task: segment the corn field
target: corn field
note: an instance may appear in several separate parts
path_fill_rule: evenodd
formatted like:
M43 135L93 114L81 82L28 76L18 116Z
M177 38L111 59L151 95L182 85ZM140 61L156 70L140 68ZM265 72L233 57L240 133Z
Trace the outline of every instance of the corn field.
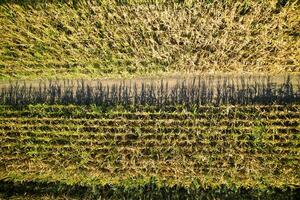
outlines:
M298 200L300 195L300 82L300 55L299 0L72 0L0 0L0 199L27 200L35 199L46 200L122 200L164 199L169 200L238 200L243 199L286 200Z
M1 157L0 174L0 194L9 197L20 194L25 199L66 195L67 198L88 199L212 199L225 197L240 199L248 198L279 199L296 199L299 193L300 182L299 169L300 126L299 85L297 77L286 76L282 82L275 81L276 77L265 76L257 77L222 77L204 76L187 79L146 81L116 81L112 83L97 81L57 81L41 82L28 85L24 82L12 82L1 87L0 124Z
M117 107L104 110L95 105L50 105L42 104L17 108L13 106L0 106L0 138L1 144L0 193L9 196L16 193L37 195L56 194L81 199L150 199L156 198L177 199L199 199L202 195L205 200L225 196L233 198L295 199L299 193L299 136L300 110L299 105L242 105L230 107L226 106L203 106L191 112L179 107L171 111L159 111L154 107L131 108Z

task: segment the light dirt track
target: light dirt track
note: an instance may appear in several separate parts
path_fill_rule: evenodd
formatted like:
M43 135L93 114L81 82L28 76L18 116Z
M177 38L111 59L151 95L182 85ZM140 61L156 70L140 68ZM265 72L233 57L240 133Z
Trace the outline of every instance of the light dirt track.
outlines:
M38 88L41 84L48 86L52 83L53 84L57 84L62 86L73 86L75 87L83 83L92 87L96 87L100 83L105 87L107 86L118 85L122 84L128 86L135 84L139 89L142 85L142 84L147 85L153 84L157 86L163 83L168 83L169 88L176 85L176 84L184 82L188 85L194 82L197 84L199 79L204 80L210 86L217 86L219 82L221 85L226 79L229 84L240 85L244 81L249 85L262 83L267 82L268 77L270 78L270 82L275 85L279 85L283 84L286 80L289 75L290 77L290 83L294 85L299 85L300 81L300 74L281 74L277 75L255 74L245 74L241 75L237 74L223 74L213 75L209 74L201 75L177 75L179 74L170 76L151 78L144 77L127 79L96 79L90 80L86 79L70 80L33 80L11 81L0 81L0 89L7 88L11 85L17 84L21 86L25 84L34 88Z

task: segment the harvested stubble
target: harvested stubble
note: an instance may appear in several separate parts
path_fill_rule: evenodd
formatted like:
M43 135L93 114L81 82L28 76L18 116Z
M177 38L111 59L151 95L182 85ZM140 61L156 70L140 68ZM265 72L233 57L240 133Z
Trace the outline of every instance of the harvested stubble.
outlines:
M184 111L185 106L173 108L173 111L158 112L156 106L124 107L115 107L110 110L95 106L65 105L30 105L17 109L11 106L1 106L0 119L0 139L1 143L0 160L0 185L8 191L30 192L34 195L45 192L50 195L60 194L82 198L134 198L153 199L162 198L166 199L199 198L213 199L218 197L237 198L249 198L260 197L266 199L296 198L299 194L300 180L299 161L300 143L300 106L291 104L283 106L278 105L218 106L200 106L193 111ZM281 191L276 195L275 190Z
M201 76L188 81L184 80L178 80L176 84L170 85L162 80L159 84L154 82L148 84L136 82L126 84L121 82L103 86L100 80L96 85L90 85L89 82L79 81L76 83L68 81L63 83L59 82L40 82L37 88L25 83L15 83L1 89L0 94L0 104L5 105L24 106L30 104L66 104L89 105L93 104L103 107L108 107L121 105L126 107L144 105L155 106L159 109L166 109L171 108L177 105L185 105L189 110L202 105L212 105L216 106L223 105L251 105L282 104L300 103L300 82L292 83L289 75L283 83L277 84L269 76L243 78L243 76L234 78L226 77Z
M0 7L0 79L36 78L91 77L122 76L179 72L258 72L300 72L299 7L299 0L255 0L223 1L194 0L120 1L105 0L61 1L7 0Z

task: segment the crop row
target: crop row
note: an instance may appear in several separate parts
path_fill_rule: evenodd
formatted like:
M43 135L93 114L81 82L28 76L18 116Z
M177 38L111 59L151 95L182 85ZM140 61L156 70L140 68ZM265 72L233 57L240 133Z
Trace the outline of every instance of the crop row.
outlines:
M136 134L149 133L161 132L162 133L186 133L188 132L196 134L198 133L210 131L218 131L223 134L230 132L234 132L243 134L243 132L248 132L255 131L254 127L244 126L220 126L204 127L198 126L200 127L193 127L189 126L181 127L180 126L176 127L165 127L161 126L157 127L150 126L136 127L118 126L120 127L112 126L103 126L105 127L97 126L81 126L75 125L71 126L67 125L18 125L12 126L14 125L1 125L0 128L2 130L8 131L15 130L29 130L52 131L74 131L81 132L79 131L88 132L104 132L108 134L124 132ZM256 128L261 132L265 130L269 132L288 133L299 134L300 130L296 127L272 126L266 128L262 126Z
M3 144L1 155L1 158L13 156L24 156L30 159L34 159L47 154L67 155L72 156L72 154L81 154L96 155L100 157L113 156L121 157L125 155L137 156L141 159L159 154L162 159L174 159L179 156L196 157L202 158L202 156L213 157L217 155L222 156L228 156L232 158L237 159L244 154L253 154L253 156L257 154L276 158L281 157L293 158L299 163L299 149L300 151L299 143L295 146L287 146L283 147L279 146L260 146L259 148L252 145L247 145L247 142L239 145L223 145L202 144L196 147L186 142L179 142L175 145L155 145L158 141L148 141L147 145L131 146L118 146L114 145L108 146L93 146L91 142L88 145L82 146L74 144L57 145L51 144L34 144L30 143L26 144L11 144L7 143ZM48 158L51 159L59 159L59 155L57 158ZM226 160L228 157L224 157Z
M180 165L181 170L184 168L180 162L185 161L184 165L189 169L186 170L195 172L197 171L203 174L203 171L219 171L228 170L233 167L237 170L247 169L252 168L240 162L235 163L230 161L233 158L212 157L204 156L198 160L186 158L185 156L178 157L174 159L163 160L158 158L160 155L145 156L144 159L135 160L134 156L126 155L121 158L112 158L111 156L101 157L92 157L83 161L86 163L79 164L81 158L81 154L76 154L72 157L71 155L63 157L62 155L57 153L57 154L47 154L40 158L33 159L29 159L25 157L20 159L16 158L10 158L4 159L9 163L7 168L11 169L15 168L12 165L19 162L19 170L30 171L30 166L26 166L26 162L30 162L34 165L39 164L49 167L51 170L61 167L67 167L71 165L78 165L77 169L85 168L84 172L93 170L108 175L113 173L102 168L109 168L113 171L123 171L118 175L132 173L140 173L151 168L161 174L164 171L173 171L173 173L169 174L171 176L176 169L171 168ZM281 171L288 172L287 167L291 169L295 170L299 164L299 160L295 160L293 157L289 158L282 157L278 158L262 155L257 156L248 154L240 154L243 156L243 162L245 162L249 165L251 162L256 161L256 164L260 164L262 168L266 166L265 171L270 171L275 168L286 167ZM61 156L56 159L47 159L47 156ZM52 164L56 162L60 162L61 166ZM134 161L134 165L130 165L130 159ZM63 160L70 160L68 163ZM288 164L283 164L280 162L285 162ZM157 163L154 166L153 162ZM194 173L195 177L198 175Z
M72 104L68 105L54 104L38 104L34 105L33 104L22 107L16 107L9 105L1 105L0 107L1 111L13 111L18 110L20 111L25 110L45 112L61 113L64 112L69 113L75 110L81 112L98 111L96 112L118 111L122 111L127 110L125 111L144 112L154 113L159 111L168 112L185 111L183 110L187 107L178 105L179 106L173 106L165 107L170 110L157 110L155 106L137 106L125 107L119 106L114 111L113 107L109 107L112 109L104 109L103 107L95 105L76 105ZM213 112L221 112L226 110L229 106L231 110L236 111L246 112L246 113L258 111L260 112L283 111L289 110L295 112L300 110L299 105L297 104L282 105L276 104L270 105L219 105L221 106L205 105L197 107L192 111L197 111L198 113Z
M242 145L253 142L256 142L255 139L258 139L260 144L269 144L273 145L286 146L294 144L300 144L299 137L300 139L300 134L295 135L288 134L284 135L274 134L256 134L250 132L242 135L234 134L212 134L214 135L204 134L192 135L192 133L188 134L180 134L182 135L174 134L162 134L158 135L152 134L143 135L127 134L122 134L114 135L109 137L106 135L99 136L91 135L80 136L76 135L71 135L71 136L60 134L53 135L49 134L33 134L30 136L24 135L18 136L14 135L10 136L6 136L0 135L0 140L3 144L6 142L19 143L33 143L66 144L76 144L80 145L84 143L85 145L89 144L98 145L110 145L119 144L136 145L139 143L153 142L164 145L168 144L172 144L182 143L202 145L203 144L209 144L213 145L222 144L226 145L227 144L234 143L237 145Z
M299 161L299 149L300 151L299 143L294 146L272 146L268 145L258 148L253 145L247 145L247 141L238 145L233 144L225 146L223 144L217 145L208 143L197 146L194 146L185 142L177 142L176 144L159 145L157 141L149 141L143 143L147 145L128 146L117 146L113 144L105 146L87 144L89 145L82 146L75 144L67 144L63 145L59 144L34 144L30 143L22 144L21 143L17 144L4 143L2 148L1 157L22 156L28 157L30 159L34 159L47 154L69 155L70 157L74 153L85 154L103 157L110 156L137 155L141 160L146 156L151 156L152 153L161 155L161 159L173 159L179 156L184 155L188 157L195 157L201 158L201 156L213 157L217 156L222 157L222 155L237 158L245 154L253 155L254 156L258 154L262 156L270 157L270 156L275 158L280 157L294 158L294 159ZM59 157L55 158L48 158L51 159L59 159ZM177 144L185 144L186 145L179 145ZM227 157L223 158L227 160Z
M289 119L293 118L298 119L300 118L300 112L283 112L261 113L254 113L250 114L244 113L238 113L231 112L225 113L199 113L195 114L191 113L110 113L106 114L94 113L80 113L70 114L66 113L66 114L60 113L62 114L54 113L35 113L27 111L21 112L14 112L0 113L1 117L48 117L71 118L83 118L92 119L99 118L116 119L120 119L124 118L129 119L138 119L142 120L147 119L175 119L182 120L186 119L217 118L225 118L232 119L236 118L243 119L258 119L262 118L273 119Z
M135 120L123 118L123 119L118 118L114 119L109 119L105 118L99 119L80 119L52 118L35 118L37 117L29 118L4 118L0 117L1 122L0 127L4 126L32 125L39 126L46 125L50 126L65 125L71 126L76 125L87 126L87 127L91 126L104 127L110 126L119 127L126 125L131 127L148 126L161 126L165 127L176 126L202 126L209 127L217 125L223 126L225 125L230 127L233 126L293 126L297 127L300 123L300 121L298 118L286 119L265 119L263 118L254 120L236 119L219 119L217 120L204 118L200 119L185 119L181 120L177 119L158 119L154 120L152 119L138 120L140 119Z
M58 113L49 111L48 112L27 110L17 111L19 110L9 111L0 111L0 118L28 117L59 118L82 118L93 119L97 118L116 119L120 119L124 118L129 119L141 119L139 120L150 119L154 120L161 119L176 119L181 120L190 119L213 118L227 118L232 119L236 118L243 119L259 119L263 118L268 119L281 119L300 118L300 111L294 111L290 110L282 111L276 111L264 112L259 110L250 112L237 111L232 109L230 107L219 112L210 111L202 112L156 112L152 113L146 112L113 112L109 113L95 112L92 111L88 112L82 112L78 111L70 112L67 111Z
M75 140L79 141L84 139L98 141L114 141L112 142L124 141L151 140L151 139L160 140L166 140L170 141L177 140L193 140L197 141L206 140L212 141L223 140L223 142L227 142L233 140L237 142L240 142L244 140L253 141L258 138L261 139L268 140L270 143L279 141L283 143L289 141L299 141L300 137L300 133L288 133L284 134L277 131L261 130L256 130L254 129L249 131L239 132L229 131L224 134L219 131L210 131L193 133L193 132L174 133L152 132L154 133L145 132L141 134L135 134L131 132L122 132L111 134L104 132L97 132L93 133L89 132L59 131L29 131L23 130L9 131L0 131L0 139L4 141L6 139L16 140L20 141L24 139L31 139L33 142L39 138L57 139L61 139L65 138L69 141Z

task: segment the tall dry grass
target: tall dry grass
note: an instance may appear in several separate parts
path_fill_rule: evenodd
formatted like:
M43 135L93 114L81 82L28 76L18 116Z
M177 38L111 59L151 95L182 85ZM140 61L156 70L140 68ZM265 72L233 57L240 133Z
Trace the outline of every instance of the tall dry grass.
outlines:
M84 74L88 76L104 76L108 74L119 74L123 75L181 71L192 72L270 72L274 73L285 72L300 72L300 16L299 1L286 1L282 0L258 1L254 0L226 1L191 0L179 1L144 1L126 0L110 1L106 0L98 1L44 1L32 0L24 1L12 0L0 5L0 78L23 77L28 78L36 76L49 77L62 76L66 74Z

